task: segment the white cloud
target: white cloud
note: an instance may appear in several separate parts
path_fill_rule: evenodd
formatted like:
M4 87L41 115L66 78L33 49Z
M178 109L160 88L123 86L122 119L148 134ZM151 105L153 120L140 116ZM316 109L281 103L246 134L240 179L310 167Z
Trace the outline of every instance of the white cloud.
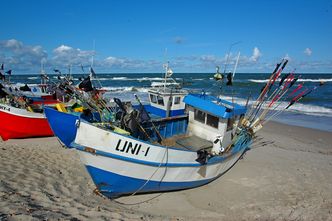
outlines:
M258 48L259 47L255 47L253 50L253 53L251 57L250 58L251 61L256 62L257 62L262 55L262 54Z
M67 52L73 50L73 48L65 45L62 45L57 48L55 48L53 52L57 54L59 54Z
M132 71L136 72L143 71L152 71L161 70L162 72L162 62L155 60L142 60L138 59L122 58L118 58L113 56L109 56L100 62L99 64L102 68L107 69L111 69L114 71L124 71L122 70L128 71Z
M304 50L304 54L308 55L306 56L311 56L312 52L312 49L311 48L307 48Z
M38 73L41 61L45 62L45 67L46 71L55 68L63 69L68 67L68 65L72 65L74 73L81 73L80 65L90 65L91 59L95 52L91 50L84 50L63 44L51 50L49 54L39 45L27 45L22 42L15 39L6 40L0 41L0 63L5 63L5 69L13 69L14 73ZM162 59L140 59L125 57L118 57L114 55L110 55L102 58L95 58L95 70L107 72L163 72L163 68L162 64L166 61ZM206 55L194 55L171 57L169 59L172 69L176 72L209 72L213 73L217 64L224 70L227 58L227 54L221 55L208 54ZM237 72L270 72L274 65L278 61L265 61L261 59L262 54L258 47L254 47L252 54L241 54ZM320 71L331 72L332 68L332 61L327 61L304 63L294 58L290 63L300 71L308 72L313 71ZM237 54L230 54L227 64L227 71L232 70L236 60ZM305 48L304 53L310 56L313 51L309 48ZM290 56L286 53L285 58L291 60Z
M90 61L95 52L90 50L82 50L78 48L74 48L66 45L60 45L60 46L54 49L53 51L53 55L51 59L51 63L54 65L62 66L75 65L85 64L90 63Z
M0 58L1 62L5 63L8 68L16 69L13 71L23 71L30 70L37 66L40 67L40 61L47 59L47 52L39 45L31 46L33 45L26 45L22 42L15 39L6 40L0 41L0 52L1 50Z

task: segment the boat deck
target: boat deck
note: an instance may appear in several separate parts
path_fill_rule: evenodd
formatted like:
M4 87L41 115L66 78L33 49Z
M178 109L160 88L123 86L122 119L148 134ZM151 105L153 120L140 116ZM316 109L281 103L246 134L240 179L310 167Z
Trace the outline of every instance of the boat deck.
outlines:
M197 152L199 150L205 149L206 150L212 148L213 145L212 142L206 140L194 135L189 136L187 135L180 135L178 136L174 136L170 138L164 139L162 143L163 145L168 146L176 147L177 148L189 150Z

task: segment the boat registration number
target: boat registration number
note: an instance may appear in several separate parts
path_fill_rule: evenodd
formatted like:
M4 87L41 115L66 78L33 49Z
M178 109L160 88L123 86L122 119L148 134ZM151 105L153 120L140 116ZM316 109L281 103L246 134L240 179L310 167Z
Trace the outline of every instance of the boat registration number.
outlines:
M2 110L10 112L10 108L5 106L0 105L0 110Z

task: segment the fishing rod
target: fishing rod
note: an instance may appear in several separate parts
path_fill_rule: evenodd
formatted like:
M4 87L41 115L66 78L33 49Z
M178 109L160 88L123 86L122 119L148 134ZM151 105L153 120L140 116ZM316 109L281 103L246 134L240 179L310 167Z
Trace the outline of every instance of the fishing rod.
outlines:
M258 99L259 103L258 104L254 110L252 116L251 114L251 118L249 115L249 121L251 121L255 119L262 106L264 102L267 97L264 95L267 95L270 91L276 80L278 78L285 67L287 65L288 61L287 59L283 59L281 63L277 64L277 66L273 74L271 76L268 83L267 83ZM279 68L280 66L282 67L280 68ZM280 69L278 71L278 68ZM275 72L276 70L277 70L277 72ZM280 65L282 64L282 66Z
M268 105L266 109L264 109L258 118L252 124L252 126L254 126L258 123L264 120L265 117L270 110L271 112L271 108L275 102L277 102L287 93L290 88L294 85L298 78L294 78L294 76L292 75L288 75L288 77L281 82L280 83L286 82L283 84L285 85L279 84L279 92L273 97L271 101Z
M323 81L318 85L316 86L309 90L310 89L306 89L303 91L298 95L293 98L286 107L273 115L267 119L264 123L265 124L271 120L274 117L280 114L284 111L286 110L293 105L298 102L309 94L316 90L317 89L325 84L325 82Z
M286 89L286 92L288 88L287 86L292 82L294 78L294 74L293 73L289 73L289 74L284 75L280 81L278 86L266 100L264 100L262 105L261 106L263 107L263 103L264 104L268 102L270 103L266 105L265 104L266 108L261 108L262 111L260 112L263 113L270 108L273 104L280 96ZM294 82L290 85L292 86L295 82ZM257 111L258 116L259 115L259 111ZM256 117L255 115L254 119Z
M263 88L258 98L255 102L251 107L247 114L247 119L245 120L249 120L254 112L255 110L258 106L265 94L271 81L272 81L272 79L277 71L283 62L284 60L283 58L282 60L279 64L278 62L268 81L264 87Z

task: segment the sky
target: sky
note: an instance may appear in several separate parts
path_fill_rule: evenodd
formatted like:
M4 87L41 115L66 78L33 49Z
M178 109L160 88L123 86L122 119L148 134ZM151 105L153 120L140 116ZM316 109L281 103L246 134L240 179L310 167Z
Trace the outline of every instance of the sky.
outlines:
M239 52L240 56L237 72L248 73L269 73L282 58L289 58L289 67L299 73L332 73L332 0L194 0L43 0L0 0L1 5L0 22L0 63L5 63L5 69L12 69L14 74L39 74L41 63L44 63L46 72L52 72L53 68L66 69L71 66L74 72L80 72L81 64L85 67L92 64L96 72L111 73L163 73L163 64L169 62L174 72L205 72L213 73L217 65L223 69L232 69Z

